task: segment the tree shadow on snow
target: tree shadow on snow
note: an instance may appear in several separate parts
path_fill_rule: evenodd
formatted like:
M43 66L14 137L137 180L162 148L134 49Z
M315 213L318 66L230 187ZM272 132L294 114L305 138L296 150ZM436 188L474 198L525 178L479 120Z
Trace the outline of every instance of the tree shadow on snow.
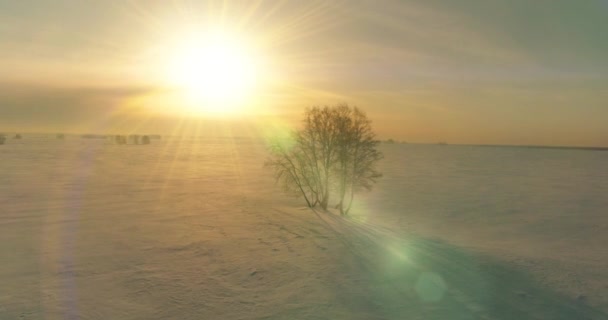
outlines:
M334 231L348 249L341 262L349 271L361 274L365 294L342 292L337 293L345 303L378 319L556 319L608 319L608 314L587 305L584 300L575 300L542 287L527 274L499 260L473 253L441 241L416 236L398 237L385 229L360 223L328 213L318 213L320 218ZM336 287L336 291L344 291L344 287Z

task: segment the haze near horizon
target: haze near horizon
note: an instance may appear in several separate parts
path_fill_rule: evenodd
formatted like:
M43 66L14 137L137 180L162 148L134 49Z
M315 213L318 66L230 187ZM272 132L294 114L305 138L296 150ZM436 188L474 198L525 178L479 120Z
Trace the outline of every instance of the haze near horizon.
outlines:
M363 108L374 122L380 137L401 141L488 144L608 146L607 105L608 93L608 1L468 1L433 1L317 1L309 2L287 1L122 1L108 2L46 1L0 1L0 69L0 131L101 132L153 132L157 133L194 132L207 125L262 128L272 125L295 124L304 107L345 102Z

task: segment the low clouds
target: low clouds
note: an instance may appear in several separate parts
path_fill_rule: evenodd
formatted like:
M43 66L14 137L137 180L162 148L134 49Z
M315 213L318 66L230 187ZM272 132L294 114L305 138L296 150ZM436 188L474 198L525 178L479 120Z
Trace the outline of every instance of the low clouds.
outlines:
M131 98L143 95L154 90L154 88L144 87L62 87L34 85L2 84L0 88L0 125L7 127L25 128L29 130L37 128L56 128L85 125L91 122L105 118L117 112L123 102ZM121 110L125 112L129 110Z

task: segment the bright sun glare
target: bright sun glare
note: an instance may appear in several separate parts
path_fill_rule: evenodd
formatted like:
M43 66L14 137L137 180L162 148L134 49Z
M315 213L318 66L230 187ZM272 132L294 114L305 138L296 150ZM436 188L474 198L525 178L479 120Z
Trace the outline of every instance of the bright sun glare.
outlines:
M219 114L238 113L247 104L258 79L258 64L253 53L244 42L235 37L220 33L213 34L200 34L190 37L175 47L175 52L170 62L169 70L171 83L181 88L185 92L187 108L191 111L197 113L210 113Z

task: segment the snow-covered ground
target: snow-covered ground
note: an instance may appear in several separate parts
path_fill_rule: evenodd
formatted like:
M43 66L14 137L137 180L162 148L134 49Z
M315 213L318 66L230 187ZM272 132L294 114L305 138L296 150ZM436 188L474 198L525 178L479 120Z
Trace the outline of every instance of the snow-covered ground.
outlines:
M608 170L608 152L596 151L417 145L383 145L382 179L373 192L359 197L349 220L305 208L299 200L284 196L263 164L266 155L264 144L248 139L154 139L151 145L115 145L108 141L67 136L65 140L24 135L24 140L9 140L0 149L0 319L608 319Z

